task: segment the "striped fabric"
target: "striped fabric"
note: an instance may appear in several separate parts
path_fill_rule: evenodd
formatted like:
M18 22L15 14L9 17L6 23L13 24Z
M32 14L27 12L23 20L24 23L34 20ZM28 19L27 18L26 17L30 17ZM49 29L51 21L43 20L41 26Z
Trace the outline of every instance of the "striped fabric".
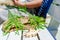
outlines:
M37 16L41 16L45 18L46 18L46 15L50 6L53 1L54 0L43 0L42 5L40 7L32 9L28 9L26 10L32 14L35 14Z
M39 7L39 11L37 15L40 16L44 16L42 17L46 18L46 15L50 6L53 1L54 0L43 0L43 2L40 8Z

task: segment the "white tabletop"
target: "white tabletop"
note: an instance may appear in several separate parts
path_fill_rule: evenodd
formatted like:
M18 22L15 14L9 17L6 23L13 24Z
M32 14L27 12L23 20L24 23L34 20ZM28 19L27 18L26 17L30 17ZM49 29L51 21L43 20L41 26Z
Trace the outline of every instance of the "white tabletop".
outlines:
M9 38L8 35L4 36L3 36L2 32L3 33L1 29L2 27L2 25L0 25L0 40L6 40L6 39L9 40L21 40L21 32L20 30L19 33L20 35L15 35L15 33L13 32L10 33ZM43 29L45 30L40 30L40 32L38 32L39 36L40 36L40 40L54 40L54 39L47 29ZM23 37L23 40L38 40L38 38L37 37L27 38ZM8 38L9 39L7 39L7 38Z

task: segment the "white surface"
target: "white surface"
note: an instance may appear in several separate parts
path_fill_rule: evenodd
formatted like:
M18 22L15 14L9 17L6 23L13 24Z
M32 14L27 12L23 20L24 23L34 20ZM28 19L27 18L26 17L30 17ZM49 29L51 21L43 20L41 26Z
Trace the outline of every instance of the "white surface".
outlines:
M8 40L21 40L21 30L20 33L19 31L20 35L15 35L15 33L13 32L10 33L9 38L8 35L4 36L1 35L3 35L2 32L1 27L3 26L0 26L0 40L6 40L8 36ZM38 33L40 37L41 40L54 40L54 39L51 35L47 29L43 29L45 30L40 30L40 32ZM38 40L37 37L27 38L24 37L23 39L26 40Z
M54 17L55 20L59 22L60 22L60 6L57 6L52 4L50 8L48 13L53 17Z
M60 0L54 0L54 2L60 4Z
M39 33L39 35L41 40L55 40L53 38L47 29L43 29L45 30L41 30ZM14 32L12 32L11 34L10 32L10 36L9 34L8 40L21 40L20 36L21 38L21 31L19 37L17 34L16 36ZM0 40L6 40L8 35L7 36L3 36L1 29L0 30ZM25 40L38 40L37 37L33 37L31 38L22 38ZM4 11L0 11L1 16L2 15L5 14L5 15L0 18L4 19L2 17L4 17L8 14ZM4 13L3 14L3 12L4 12Z
M25 38L24 36L23 40L38 40L37 35L36 37L29 38Z
M56 40L60 40L60 6L57 6L52 4L50 8L48 14L49 12L50 16L52 16L51 20L49 24L49 27L48 27L50 31L54 36L56 39ZM60 0L53 0L55 3L60 4Z
M8 11L6 10L0 9L0 18L4 20L6 20L7 19Z

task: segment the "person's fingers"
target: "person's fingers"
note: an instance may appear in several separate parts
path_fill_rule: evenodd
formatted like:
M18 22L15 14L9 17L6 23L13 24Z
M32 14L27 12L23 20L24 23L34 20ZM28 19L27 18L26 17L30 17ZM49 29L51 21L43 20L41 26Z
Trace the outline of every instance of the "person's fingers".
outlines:
M13 0L15 3L19 1L16 0Z
M14 2L18 2L18 0L13 0Z
M18 6L18 0L14 0L14 4Z
M18 6L24 6L24 2L23 4L20 0L14 0L14 4Z

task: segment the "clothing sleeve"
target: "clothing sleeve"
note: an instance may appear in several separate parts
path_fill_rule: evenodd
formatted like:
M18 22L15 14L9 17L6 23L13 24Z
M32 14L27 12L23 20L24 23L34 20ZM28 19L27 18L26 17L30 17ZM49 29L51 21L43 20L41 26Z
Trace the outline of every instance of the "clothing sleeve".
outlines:
M39 9L38 16L44 16L45 19L46 17L46 15L50 6L53 1L54 0L43 0L42 4Z

